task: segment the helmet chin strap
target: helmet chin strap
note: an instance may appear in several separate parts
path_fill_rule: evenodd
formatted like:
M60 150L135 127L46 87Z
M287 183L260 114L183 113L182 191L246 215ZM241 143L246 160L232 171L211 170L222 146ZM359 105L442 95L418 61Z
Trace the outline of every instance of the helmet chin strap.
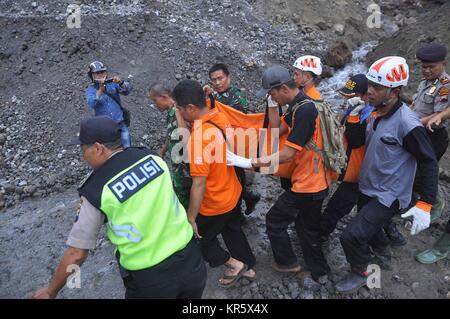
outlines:
M385 95L382 102L378 105L373 107L377 110L379 110L385 107L389 104L389 96L392 91L392 88L388 88L388 90Z
M311 79L301 85L301 88L305 88L308 84L314 80L314 78L311 78ZM304 78L304 77L302 73L301 78L302 76L302 82Z
M391 95L392 89L393 88L389 88L386 93L385 97L383 101L383 105L386 106L389 102L390 101L389 96Z
M100 83L101 80L98 79L94 79L94 77L92 74L92 82L96 83ZM106 80L108 75L107 72L105 76L103 79Z
M388 88L388 89L384 98L383 99L382 103L381 103L380 107L384 107L388 105L390 100L389 97L392 91L392 88Z

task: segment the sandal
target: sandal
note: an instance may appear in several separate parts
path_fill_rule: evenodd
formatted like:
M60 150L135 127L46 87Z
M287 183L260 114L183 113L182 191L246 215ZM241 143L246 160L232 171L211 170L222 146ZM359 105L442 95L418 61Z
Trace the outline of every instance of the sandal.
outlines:
M238 273L238 274L230 276L231 275L225 275L220 279L228 280L232 280L226 284L222 284L219 279L219 281L218 285L223 288L228 288L234 286L234 285L243 275L248 269L248 267L245 263L243 267Z
M251 282L255 281L257 278L257 274L255 271L255 275L251 276L249 276L244 274L243 273L242 278L244 278Z

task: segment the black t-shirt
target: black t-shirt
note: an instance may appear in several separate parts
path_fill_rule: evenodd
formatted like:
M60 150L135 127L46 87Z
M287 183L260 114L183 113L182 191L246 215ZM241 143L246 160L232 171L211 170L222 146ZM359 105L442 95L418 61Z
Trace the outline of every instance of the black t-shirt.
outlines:
M294 117L293 111L294 105L300 103L309 98L302 92L300 92L289 106L286 112L285 117L285 121L292 129L287 139L290 142L299 146L304 147L313 136L316 126L316 119L318 115L318 112L313 102L309 102L304 104L296 109ZM293 118L295 122L293 124Z

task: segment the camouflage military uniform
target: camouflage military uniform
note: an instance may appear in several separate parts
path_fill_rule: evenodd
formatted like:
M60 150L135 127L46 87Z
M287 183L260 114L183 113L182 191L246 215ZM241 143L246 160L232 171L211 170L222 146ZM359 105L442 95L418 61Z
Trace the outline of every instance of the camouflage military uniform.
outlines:
M245 96L245 95L239 88L232 86L228 89L228 90L222 93L213 92L213 97L218 101L226 105L228 105L244 113L246 113L245 107L247 107L249 103Z
M192 180L190 176L189 165L185 160L186 154L180 154L176 150L172 158L172 150L178 143L182 143L181 138L175 136L174 131L178 128L176 119L175 108L171 108L168 112L166 121L167 125L167 144L168 146L166 156L170 158L169 162L171 167L172 179L175 193L184 207L187 209L189 205L190 189Z

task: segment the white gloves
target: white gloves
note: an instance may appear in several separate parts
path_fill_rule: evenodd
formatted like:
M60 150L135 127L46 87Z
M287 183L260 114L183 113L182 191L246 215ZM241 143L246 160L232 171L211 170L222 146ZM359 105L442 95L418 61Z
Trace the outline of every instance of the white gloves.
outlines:
M406 218L412 216L413 218L413 224L411 230L411 235L415 235L422 231L423 230L427 229L430 225L430 212L420 208L422 202L417 202L419 203L415 206L411 208L405 213L401 215L402 218ZM423 203L427 206L428 204Z
M268 95L267 97L268 107L271 108L278 107L278 103L272 100L271 95Z
M252 168L251 159L248 159L237 155L227 149L226 153L227 165L228 166L233 166L240 167L245 169Z
M349 106L355 107L361 104L364 104L365 106L365 102L359 97L355 97L348 99L347 102Z
M348 105L352 107L353 108L350 114L350 115L354 116L358 115L361 110L366 106L365 102L359 97L354 97L352 98L347 100Z

